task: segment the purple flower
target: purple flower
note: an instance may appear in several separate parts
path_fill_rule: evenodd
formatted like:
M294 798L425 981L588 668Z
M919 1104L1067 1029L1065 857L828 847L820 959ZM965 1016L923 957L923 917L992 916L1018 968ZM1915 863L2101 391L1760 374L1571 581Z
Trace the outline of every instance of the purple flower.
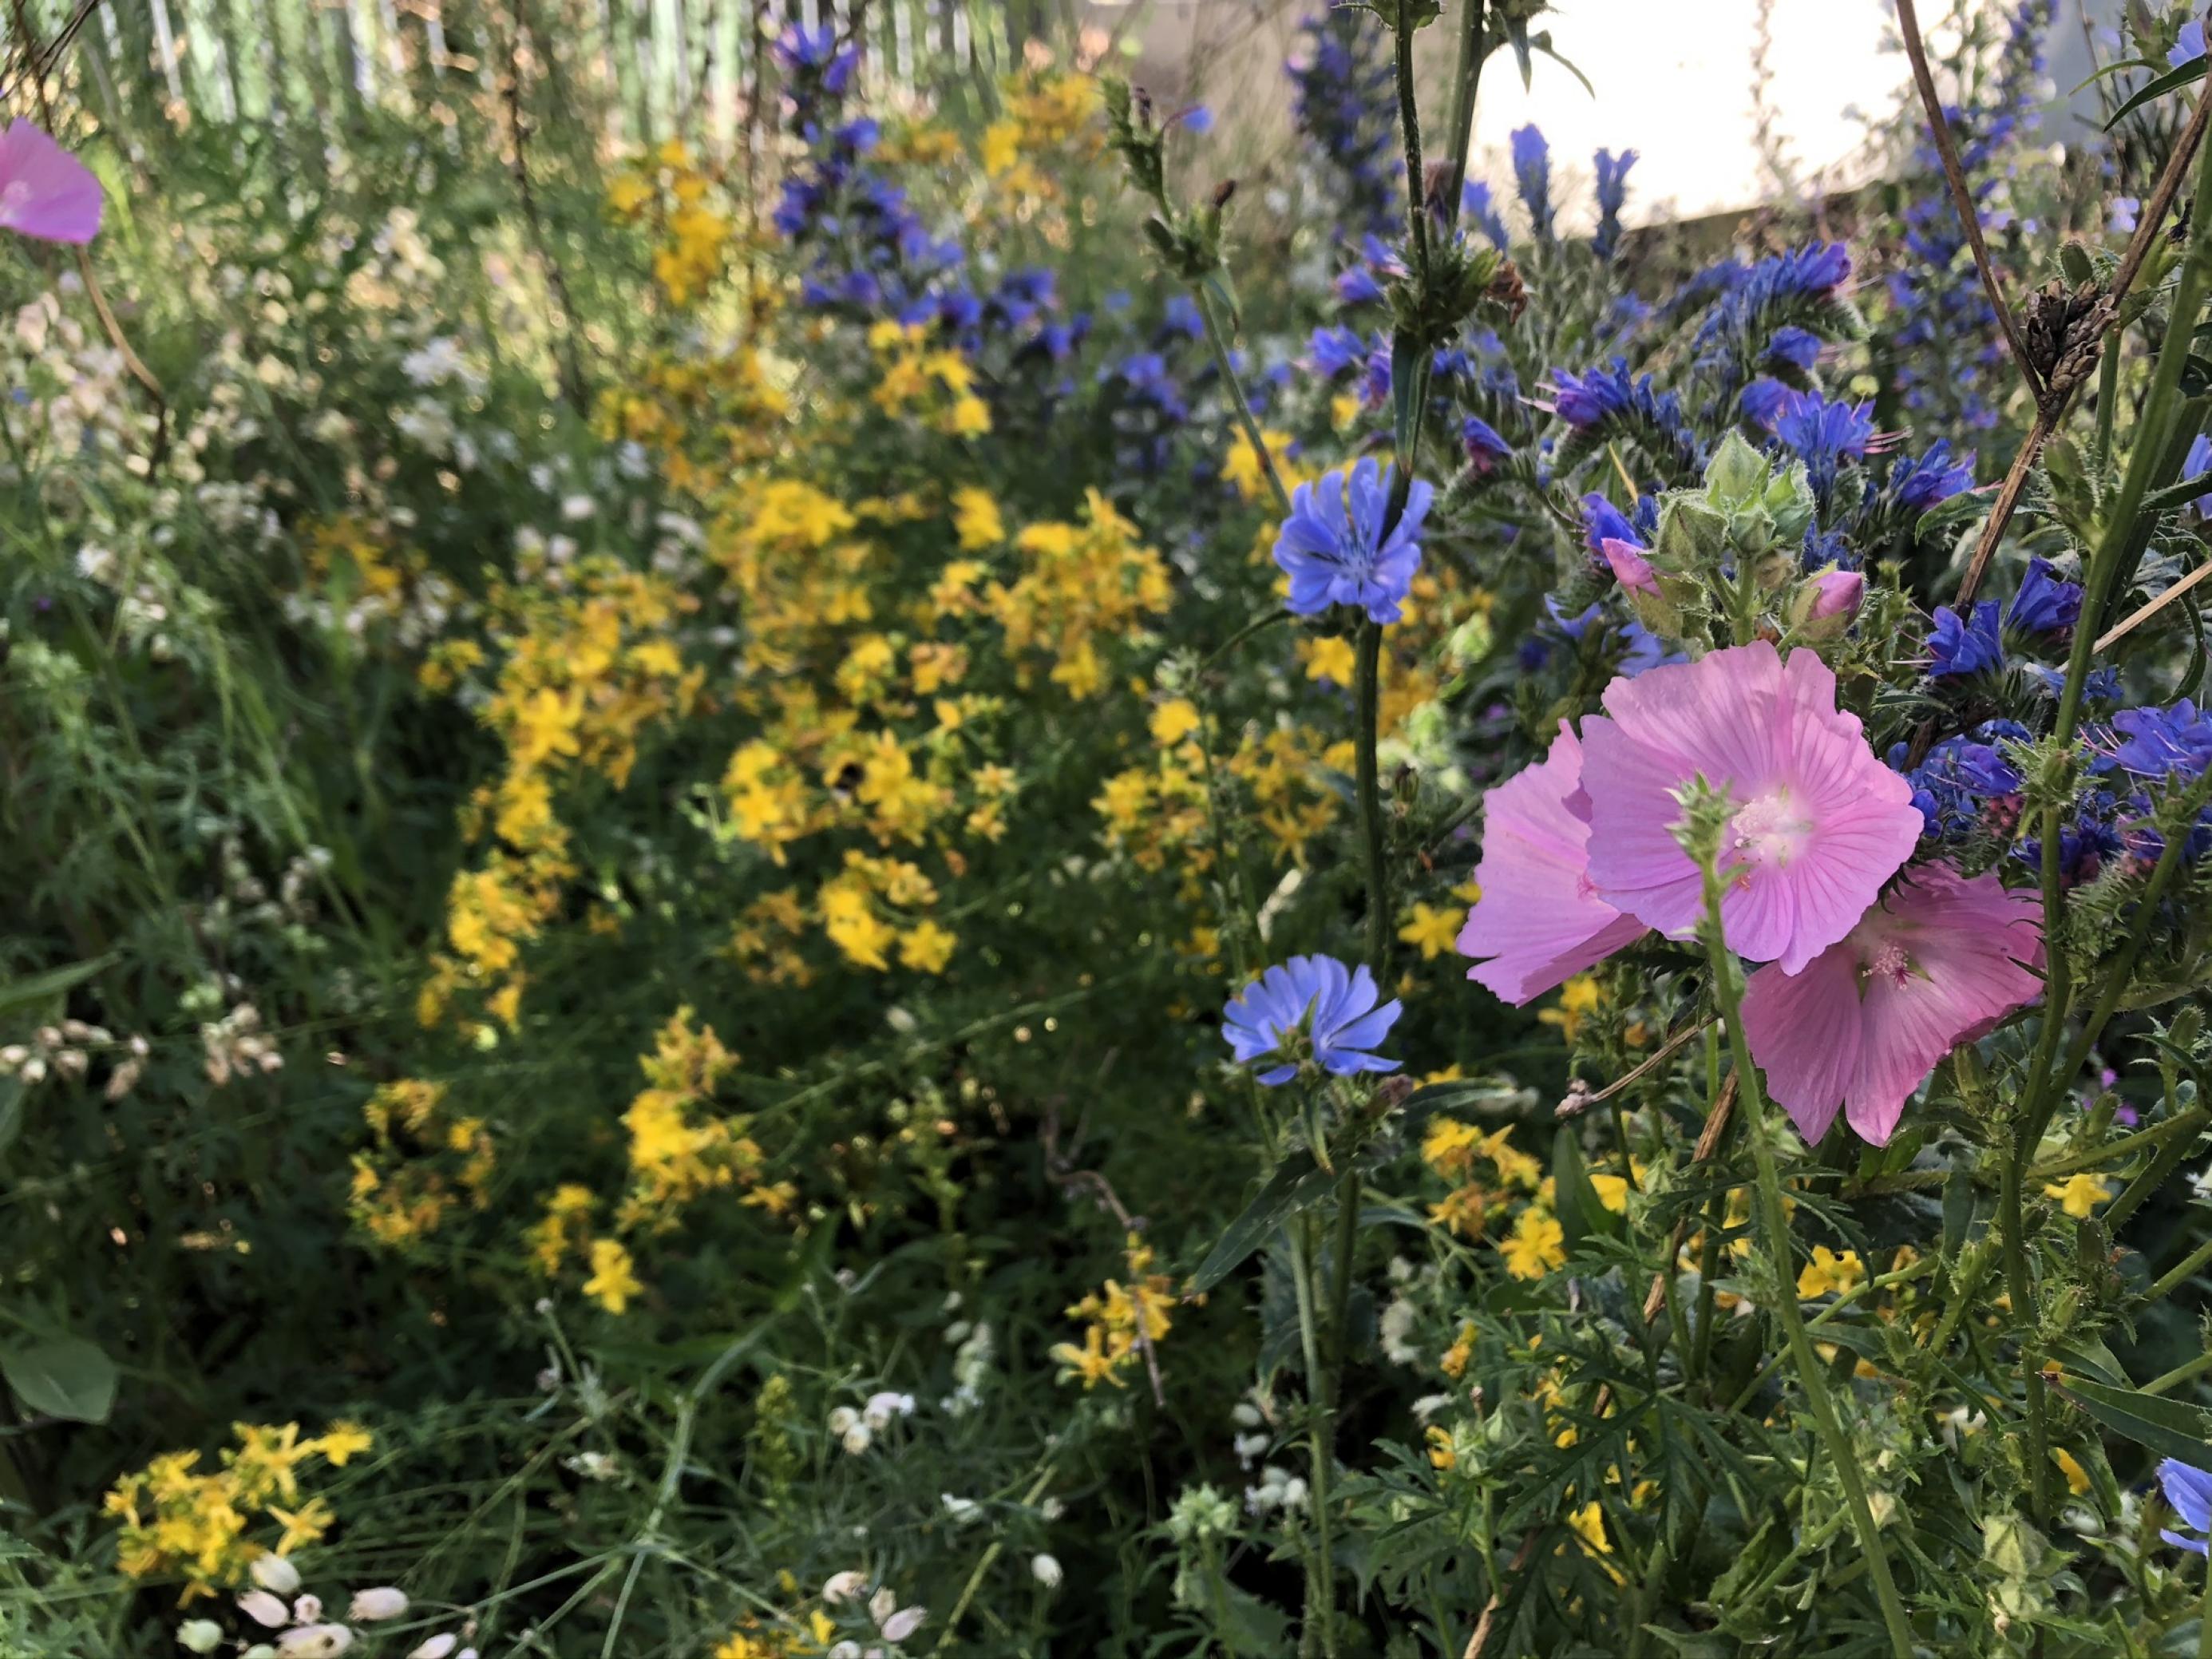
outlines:
M1207 106L1197 105L1182 112L1179 118L1180 124L1192 134L1202 136L1211 132L1215 123L1215 116Z
M1401 605L1421 563L1418 534L1434 494L1431 485L1417 481L1411 485L1400 520L1384 534L1383 518L1395 474L1370 456L1296 489L1290 516L1282 522L1273 551L1275 562L1291 578L1289 608L1296 614L1310 617L1338 603L1362 608L1372 622L1387 624L1401 620Z
M2160 1463L2157 1473L2164 1495L2181 1521L2197 1534L2212 1532L2212 1474L2169 1457ZM2187 1536L2166 1528L2160 1534L2166 1542L2201 1555L2208 1555L2208 1540L2203 1536Z
M1383 297L1383 289L1364 265L1355 265L1346 269L1335 278L1333 287L1335 298L1346 306L1375 302Z
M2178 68L2185 64L2205 56L2206 47L2203 21L2193 16L2182 27L2173 47L2169 50L2167 59L2170 66ZM2201 1545L2197 1553L2203 1553Z
M1306 1054L1332 1076L1396 1070L1401 1063L1370 1052L1386 1036L1402 1010L1396 999L1377 1007L1378 990L1370 969L1364 963L1352 970L1331 956L1294 957L1268 969L1224 1006L1223 1033L1238 1065L1271 1059L1276 1062L1256 1076L1261 1085L1273 1087L1292 1080Z
M1971 623L1951 607L1939 607L1936 612L1929 642L1931 678L1961 677L2002 665L2003 655L1998 605L1993 599L1976 602Z
M1642 545L1642 540L1632 522L1602 494L1592 492L1581 498L1586 532L1586 544L1592 552L1601 552L1605 540L1618 540Z
M1539 129L1533 124L1514 130L1509 137L1517 192L1530 216L1534 231L1539 240L1550 240L1553 238L1555 216L1549 193L1548 145Z

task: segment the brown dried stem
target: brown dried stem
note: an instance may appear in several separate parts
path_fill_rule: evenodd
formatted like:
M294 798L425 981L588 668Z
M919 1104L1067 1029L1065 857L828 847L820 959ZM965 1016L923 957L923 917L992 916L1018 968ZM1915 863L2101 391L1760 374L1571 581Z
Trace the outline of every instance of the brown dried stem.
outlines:
M2011 310L1999 289L1971 194L1928 61L1913 0L1896 0L1897 13L1904 43L1953 201L1969 242L1985 294L2002 327L2013 357L2039 408L2047 394Z

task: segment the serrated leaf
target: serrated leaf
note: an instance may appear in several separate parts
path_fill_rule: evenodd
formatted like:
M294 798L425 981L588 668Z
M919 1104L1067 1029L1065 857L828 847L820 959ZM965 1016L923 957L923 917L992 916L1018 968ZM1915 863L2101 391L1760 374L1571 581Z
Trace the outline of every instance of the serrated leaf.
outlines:
M19 1346L0 1346L0 1372L24 1408L33 1413L86 1423L105 1422L112 1407L118 1376L115 1364L98 1345L79 1337L64 1336Z
M2071 1375L2057 1385L2059 1393L2076 1404L2105 1428L2163 1457L2172 1457L2201 1468L2212 1464L2212 1412L2182 1402Z
M2125 117L2145 104L2194 82L2204 76L2207 65L2207 56L2201 54L2188 60L2152 80L2125 100L2106 123L2104 129L2108 133Z
M1286 1158L1214 1245L1185 1288L1187 1296L1204 1295L1246 1260L1286 1222L1328 1197L1334 1190L1338 1177L1319 1167L1310 1151L1299 1151Z

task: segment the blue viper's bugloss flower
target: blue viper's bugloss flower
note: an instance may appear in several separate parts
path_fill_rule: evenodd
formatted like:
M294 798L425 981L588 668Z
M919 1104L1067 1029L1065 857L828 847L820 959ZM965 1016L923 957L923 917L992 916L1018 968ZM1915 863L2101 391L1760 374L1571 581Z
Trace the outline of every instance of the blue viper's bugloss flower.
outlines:
M1215 125L1215 117L1209 106L1201 104L1191 106L1176 118L1185 129L1193 134L1201 136L1210 133Z
M1810 370L1817 360L1822 343L1819 337L1802 328L1794 325L1784 325L1775 331L1769 340L1765 355L1771 361L1793 366L1800 370Z
M1871 404L1830 402L1815 394L1793 393L1775 420L1776 439L1805 462L1809 481L1817 498L1825 504L1831 495L1843 461L1863 459L1873 434Z
M1401 1063L1370 1052L1386 1036L1402 1010L1396 999L1377 1007L1378 991L1370 969L1364 963L1353 969L1328 956L1296 957L1269 968L1224 1006L1223 1032L1237 1063L1247 1065L1273 1058L1276 1062L1257 1074L1259 1083L1271 1087L1289 1082L1297 1074L1299 1058L1295 1048L1310 1047L1313 1060L1332 1076L1395 1071ZM1301 1034L1305 1044L1291 1046L1290 1040Z
M1550 196L1548 146L1540 130L1533 123L1511 131L1510 140L1516 191L1531 218L1533 230L1538 240L1547 241L1553 239L1555 216Z
M2197 1535L2212 1532L2212 1474L2168 1457L2160 1463L2157 1473L2164 1495L2184 1524ZM2165 1541L2203 1556L2212 1553L2205 1536L2186 1536L2168 1528L2160 1533Z
M1469 463L1478 474L1487 473L1498 462L1512 456L1511 447L1491 426L1478 416L1469 415L1464 418L1462 428L1462 441Z
M1510 239L1507 228L1496 207L1491 188L1486 182L1468 181L1463 184L1462 196L1462 212L1472 220L1494 247L1502 252L1508 250Z
M1913 512L1925 512L1972 486L1975 456L1971 452L1954 465L1951 461L1948 441L1938 439L1922 458L1900 459L1893 465L1887 482L1901 505Z
M1331 379L1346 368L1363 365L1369 349L1366 342L1354 331L1340 325L1316 327L1309 340L1309 361L1315 372Z
M2179 776L2192 779L2201 776L2212 761L2212 714L2200 714L2192 701L2185 698L2169 708L2149 707L2123 710L2112 718L2113 730L2123 740L2113 753L2113 760L2124 770L2145 777Z
M833 97L843 95L859 64L857 48L837 49L836 28L826 25L812 30L795 24L775 44L775 52L787 72L796 77L817 76L823 90Z
M2023 787L2023 779L1997 746L2002 740L2027 741L2028 729L2016 722L1998 719L1984 723L1971 732L1954 736L1933 745L1919 768L1903 773L1914 792L1914 804L1922 812L1929 835L1948 839L1961 836L1984 821L1989 803L2015 798ZM1900 771L1908 745L1901 742L1892 748L1887 763Z
M1334 296L1341 303L1348 306L1371 303L1383 298L1383 289L1370 271L1364 265L1355 265L1346 270L1336 277L1333 285Z
M1385 538L1382 525L1395 471L1366 456L1349 470L1334 470L1316 482L1301 484L1293 494L1291 515L1282 522L1273 553L1276 562L1291 578L1289 608L1295 614L1310 617L1337 603L1357 606L1376 623L1395 623L1421 560L1418 535L1433 496L1433 487L1418 480L1412 484L1402 514Z
M1627 174L1639 157L1635 149L1626 149L1616 158L1608 149L1600 149L1595 153L1595 194L1600 213L1599 225L1591 246L1601 258L1610 258L1618 244L1621 229L1620 217L1625 201Z
M1640 546L1644 544L1632 523L1601 493L1591 492L1582 496L1587 547L1591 552L1599 552L1605 539L1616 539Z
M2006 620L2013 628L2033 633L2054 633L2072 629L2078 618L2083 592L2078 584L2061 579L2047 559L2033 558L2008 610Z
M1798 395L1792 388L1770 376L1760 376L1748 382L1739 397L1739 410L1741 420L1771 434L1792 399Z
M1929 640L1931 678L1960 677L2000 666L2004 660L1997 604L1994 599L1976 602L1971 623L1950 606L1937 608Z

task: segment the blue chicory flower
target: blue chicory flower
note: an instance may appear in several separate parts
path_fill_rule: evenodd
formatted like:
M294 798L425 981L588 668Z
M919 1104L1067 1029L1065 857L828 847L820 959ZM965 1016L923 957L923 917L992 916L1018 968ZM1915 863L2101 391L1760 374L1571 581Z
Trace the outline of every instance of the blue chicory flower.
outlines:
M1359 607L1376 623L1395 623L1421 559L1418 535L1434 495L1433 486L1418 480L1412 484L1400 520L1384 535L1382 521L1395 474L1370 456L1296 489L1290 516L1282 522L1273 550L1274 561L1291 578L1289 607L1295 615L1311 616L1339 603Z
M1397 999L1376 1007L1379 993L1370 969L1364 963L1352 970L1334 957L1298 956L1269 968L1224 1007L1223 1031L1237 1064L1248 1065L1272 1058L1275 1062L1256 1076L1262 1085L1278 1086L1296 1078L1304 1053L1332 1076L1395 1071L1401 1063L1370 1052L1383 1040L1402 1011Z
M2191 61L2205 57L2206 46L2203 21L2193 16L2181 27L2173 47L2169 50L2167 59L2170 66L2178 68Z
M2187 1536L2170 1528L2161 1528L2160 1536L2166 1542L2201 1555L2212 1554L2212 1547L2203 1534L2212 1532L2212 1474L2172 1458L2162 1459L2157 1472L2163 1494L2181 1521L2199 1536Z

